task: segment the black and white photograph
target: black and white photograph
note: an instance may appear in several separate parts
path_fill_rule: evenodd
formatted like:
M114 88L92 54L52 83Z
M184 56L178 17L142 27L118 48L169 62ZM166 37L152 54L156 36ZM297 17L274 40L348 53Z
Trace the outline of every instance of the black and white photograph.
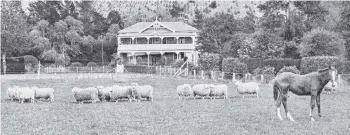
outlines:
M350 0L318 0L314 1L306 0L1 0L1 52L0 79L1 135L350 135Z

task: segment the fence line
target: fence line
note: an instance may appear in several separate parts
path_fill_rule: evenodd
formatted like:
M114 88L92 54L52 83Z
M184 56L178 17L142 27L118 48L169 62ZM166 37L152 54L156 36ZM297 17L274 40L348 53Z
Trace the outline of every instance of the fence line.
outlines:
M149 67L145 66L127 66L121 71L130 73L151 74L155 75L173 77L177 76L185 78L194 79L211 79L216 81L219 80L223 80L230 81L234 82L238 80L247 81L255 81L265 83L267 83L275 77L275 75L257 74L244 73L240 73L216 71L194 70L188 70L188 68L183 68L185 69L171 67L151 66ZM90 73L88 74L95 73L109 73L114 71L117 74L116 68L103 66L101 67L63 67L53 68L49 67L43 68L38 67L38 71L37 74L40 78L40 72L48 74L65 73ZM341 80L343 76L350 78L350 74L339 74L335 80Z

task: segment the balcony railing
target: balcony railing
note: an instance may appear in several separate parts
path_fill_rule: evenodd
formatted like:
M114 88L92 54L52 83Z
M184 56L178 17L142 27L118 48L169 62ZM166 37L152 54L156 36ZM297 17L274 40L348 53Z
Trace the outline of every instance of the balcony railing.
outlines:
M195 49L195 45L191 44L130 44L126 45L119 45L118 48L119 51L167 51L184 50L191 50Z

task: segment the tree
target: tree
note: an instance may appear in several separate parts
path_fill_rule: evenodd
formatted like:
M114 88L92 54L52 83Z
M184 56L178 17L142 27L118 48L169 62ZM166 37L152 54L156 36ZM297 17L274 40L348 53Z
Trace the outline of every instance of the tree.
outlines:
M250 35L245 37L243 41L240 45L241 45L238 51L239 56L243 58L249 57L250 58L281 58L284 56L285 44L282 38L272 33L266 31L260 30L256 32L251 34Z
M325 16L330 12L324 8L321 4L321 1L294 1L294 6L301 11L306 15L306 19L305 24L307 31L311 31L313 28L322 27L325 25L325 20L326 22Z
M302 42L300 45L300 52L301 56L305 57L314 56L333 56L344 57L345 49L345 42L342 37L339 33L333 32L319 28L320 29L315 29L308 33L303 37Z
M236 44L232 44L234 41L236 39L231 37L237 33L241 33L252 32L249 30L245 30L247 29L246 27L242 27L242 23L246 22L243 20L239 20L235 19L233 15L230 13L223 13L223 12L215 15L215 17L206 18L203 23L203 27L200 34L199 33L198 43L202 45L196 49L202 52L217 53L222 53L227 51L228 46L232 45L233 46ZM234 56L237 54L231 54ZM228 47L231 48L236 48L234 47ZM251 27L255 27L253 26L248 26Z
M110 25L113 24L118 24L121 29L125 28L124 27L124 24L121 19L121 17L118 11L113 10L111 11L110 11L107 17L107 21Z
M21 54L26 52L30 47L31 39L28 32L29 30L29 26L26 21L25 19L25 15L21 7L21 1L1 1L1 51L3 55L10 56L17 56Z
M215 9L217 6L216 1L215 1L211 2L211 4L209 6L210 8Z
M198 29L202 29L202 26L204 21L203 18L204 20L203 15L201 12L198 8L197 6L195 9L195 17L193 21L193 26Z

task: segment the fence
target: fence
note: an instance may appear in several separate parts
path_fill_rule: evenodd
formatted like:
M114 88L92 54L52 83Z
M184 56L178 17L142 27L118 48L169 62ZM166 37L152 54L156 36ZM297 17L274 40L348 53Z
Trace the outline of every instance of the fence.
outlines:
M191 79L209 79L217 81L218 80L229 81L233 81L240 80L244 82L249 81L254 81L262 83L268 83L276 76L272 74L271 75L267 74L261 74L239 73L226 72L216 71L192 70L171 67L153 66L147 67L149 66L124 66L124 72L127 73L148 74L161 76L174 77L181 77ZM101 67L63 67L53 68L49 67L43 68L39 68L42 73L50 74L55 73L111 73L115 73L116 69L112 67L103 66ZM336 81L343 80L350 83L350 74L339 74ZM37 73L40 75L40 72Z

